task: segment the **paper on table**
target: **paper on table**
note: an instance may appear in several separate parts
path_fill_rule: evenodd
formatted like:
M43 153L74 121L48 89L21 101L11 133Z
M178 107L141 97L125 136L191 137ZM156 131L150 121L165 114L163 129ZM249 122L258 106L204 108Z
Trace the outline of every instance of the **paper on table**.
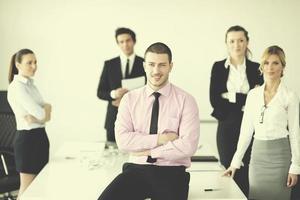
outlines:
M135 89L141 87L145 85L145 77L143 76L141 76L139 77L127 79L122 79L122 87L127 89L130 90Z

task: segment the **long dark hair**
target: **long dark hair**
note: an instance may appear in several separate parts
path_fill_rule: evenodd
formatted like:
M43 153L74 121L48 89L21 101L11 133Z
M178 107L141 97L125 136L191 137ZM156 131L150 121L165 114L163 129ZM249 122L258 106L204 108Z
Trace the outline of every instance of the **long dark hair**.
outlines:
M243 32L245 36L247 41L249 42L249 40L248 31L244 28L242 26L236 25L235 26L231 26L226 32L225 37L225 44L227 41L227 36L229 32L234 32L241 31ZM248 47L247 46L246 53L246 58L249 58L249 56L252 56L252 53Z
M20 50L12 56L10 63L9 72L9 74L8 79L10 84L13 80L15 74L18 74L18 70L16 66L16 62L21 63L22 61L22 57L25 55L30 54L34 54L34 52L32 50L28 49L22 49Z

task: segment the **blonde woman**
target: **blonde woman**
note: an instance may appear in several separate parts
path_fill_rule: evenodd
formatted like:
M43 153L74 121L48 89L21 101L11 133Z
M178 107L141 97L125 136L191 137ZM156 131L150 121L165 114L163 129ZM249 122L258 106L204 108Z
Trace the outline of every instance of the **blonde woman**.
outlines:
M296 94L289 89L287 87L281 79L286 64L284 51L279 46L271 46L265 50L263 54L260 69L264 77L265 84L250 91L247 98L241 127L241 131L237 149L232 160L231 165L224 173L224 175L233 177L237 169L241 167L244 154L252 139L254 130L255 131L249 168L249 182L250 186L249 195L249 199L262 200L290 200L291 188L297 183L298 175L300 172L300 144L299 121L299 100Z

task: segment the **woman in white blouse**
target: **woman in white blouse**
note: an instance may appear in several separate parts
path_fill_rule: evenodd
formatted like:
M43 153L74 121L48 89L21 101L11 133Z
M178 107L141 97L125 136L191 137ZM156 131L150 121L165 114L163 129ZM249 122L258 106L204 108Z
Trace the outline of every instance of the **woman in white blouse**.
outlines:
M286 64L284 51L279 46L271 46L265 50L263 54L260 69L264 77L265 83L261 86L251 90L247 97L238 145L230 166L224 173L224 175L234 177L236 170L243 165L242 160L246 150L252 139L254 130L255 131L249 168L249 182L250 186L249 199L276 200L290 200L291 187L297 183L298 175L300 172L300 143L299 120L299 100L296 94L287 88L281 79Z
M37 69L37 61L33 52L28 49L22 49L15 54L14 54L11 60L9 75L8 99L9 103L12 108L16 118L17 130L17 135L15 141L14 147L16 166L17 171L20 173L20 185L19 196L21 195L49 160L49 141L45 129L45 123L49 121L51 116L51 105L44 102L32 79Z

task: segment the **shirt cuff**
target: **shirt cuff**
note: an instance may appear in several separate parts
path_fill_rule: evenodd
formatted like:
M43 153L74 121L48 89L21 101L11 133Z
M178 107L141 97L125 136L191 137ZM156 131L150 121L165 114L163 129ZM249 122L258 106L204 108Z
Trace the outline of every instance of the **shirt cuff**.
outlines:
M299 165L291 164L289 171L289 173L294 174L300 174L300 166Z
M222 93L221 96L223 99L228 99L228 92L224 92L226 93Z
M37 107L35 111L36 112L28 113L32 115L39 120L44 120L46 116L46 113L44 108L42 107Z
M246 106L242 106L241 111L244 111L245 107Z
M231 162L230 166L234 167L235 168L240 169L241 166L243 166L243 162L238 159L234 156Z
M158 143L157 145L158 141L157 143L158 139L158 134L150 134L148 138L145 140L150 141L147 143L149 144L144 147L146 149L151 149L157 147Z
M229 102L234 103L236 103L236 93L234 92L228 92L228 98Z
M110 93L111 98L116 99L116 91L114 90L113 89Z

